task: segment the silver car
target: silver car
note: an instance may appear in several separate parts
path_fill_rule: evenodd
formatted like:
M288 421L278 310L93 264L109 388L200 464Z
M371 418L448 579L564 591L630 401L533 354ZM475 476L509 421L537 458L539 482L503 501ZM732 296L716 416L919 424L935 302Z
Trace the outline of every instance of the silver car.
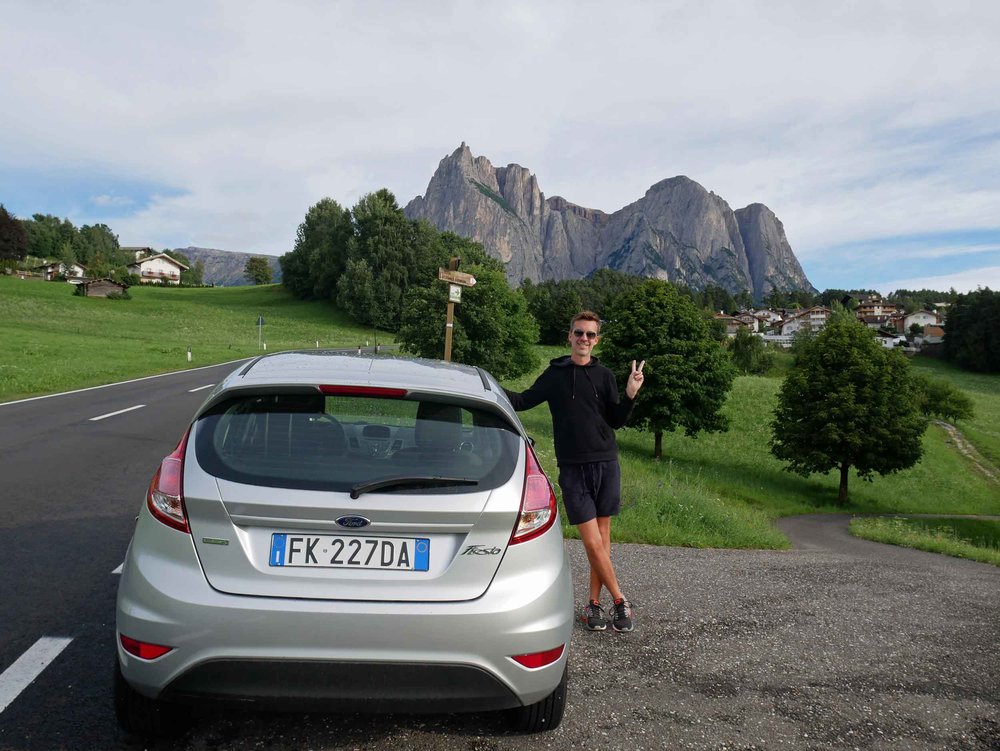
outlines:
M164 459L151 481L124 564L117 600L116 714L125 730L145 735L163 734L185 716L184 706L217 699L299 710L443 712L509 710L516 727L531 733L559 725L566 703L567 661L573 618L571 579L551 484L542 471L521 424L496 380L482 369L434 361L349 355L318 350L268 355L239 368L215 388L172 453Z

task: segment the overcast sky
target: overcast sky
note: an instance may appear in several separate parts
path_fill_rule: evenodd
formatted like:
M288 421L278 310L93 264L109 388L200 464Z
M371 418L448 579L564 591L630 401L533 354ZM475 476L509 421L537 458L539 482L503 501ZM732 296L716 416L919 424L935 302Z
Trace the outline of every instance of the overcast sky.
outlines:
M45 212L70 218L76 225L106 222L125 245L196 246L279 255L289 250L307 208L327 195L349 208L364 194L387 186L402 205L424 190L439 161L463 142L498 166L515 162L535 172L543 193L610 213L641 197L652 183L683 173L722 197L735 209L759 201L775 211L809 279L817 288L1000 288L1000 2L908 0L649 2L422 2L65 2L0 0L0 202L19 217Z

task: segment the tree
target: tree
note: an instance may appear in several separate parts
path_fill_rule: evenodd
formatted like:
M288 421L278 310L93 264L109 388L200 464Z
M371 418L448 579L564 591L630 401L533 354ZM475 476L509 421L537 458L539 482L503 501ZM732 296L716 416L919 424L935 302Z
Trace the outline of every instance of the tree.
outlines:
M839 470L840 476L838 503L844 506L848 501L848 476L853 467L861 479L872 480L875 473L885 475L910 467L920 459L922 452L921 438L928 424L919 409L919 388L902 353L896 350L883 348L869 329L849 315L837 315L813 338L802 341L796 360L780 391L772 428L771 453L788 464L787 470L805 476Z
M199 286L204 284L204 276L205 266L203 260L198 260L193 264L183 261L189 265L188 269L181 272L180 277L180 282L186 285Z
M565 342L568 325L572 317L582 309L582 301L576 289L566 282L545 281L535 285L527 279L520 289L527 303L528 309L538 324L540 344L557 345Z
M928 418L935 417L952 422L972 419L974 415L974 409L972 400L968 395L946 382L929 378L921 374L914 375L919 391L919 405L922 413Z
M74 247L78 261L87 267L95 257L99 255L113 265L119 265L118 251L120 247L118 238L108 226L104 224L83 225L75 236Z
M538 362L532 347L538 336L537 326L532 318L522 295L509 288L500 263L484 257L480 263L469 263L463 258L462 269L476 278L476 285L463 289L461 302L455 305L452 351L453 361L482 367L501 380L517 377L537 367ZM439 359L443 356L448 285L435 279L431 285L410 287L406 294L401 324L397 336L403 351L425 357Z
M31 220L24 223L28 237L29 251L30 255L46 259L53 259L60 256L63 246L67 243L74 244L78 230L71 222L51 215L34 214Z
M736 336L729 341L728 346L730 354L737 369L744 374L762 374L767 372L773 364L775 358L773 352L768 352L762 339L750 332L749 327L741 326L737 329Z
M252 256L247 261L245 265L244 274L249 281L255 285L270 284L272 277L272 271L268 259L262 256Z
M20 221L6 210L4 206L0 203L0 264L14 266L16 262L24 260L28 253L28 240L26 230Z
M407 219L392 193L384 188L362 197L350 212L354 222L355 235L348 249L348 261L365 262L372 275L374 288L378 291L378 305L361 308L352 308L352 296L344 293L343 279L337 281L337 303L358 322L393 331L399 329L403 298L410 285L418 280L422 266L418 247L421 239L427 239L417 223Z
M617 298L609 310L600 351L600 359L622 379L629 372L632 360L645 360L645 381L631 419L632 425L654 431L654 455L658 460L662 454L662 434L683 426L687 435L692 437L701 431L712 432L728 430L728 420L720 412L735 374L731 361L720 344L711 338L707 325L699 309L667 282L650 279Z
M948 308L944 342L944 356L965 369L982 372L1000 372L1000 322L1000 293L984 288L958 297L955 303Z

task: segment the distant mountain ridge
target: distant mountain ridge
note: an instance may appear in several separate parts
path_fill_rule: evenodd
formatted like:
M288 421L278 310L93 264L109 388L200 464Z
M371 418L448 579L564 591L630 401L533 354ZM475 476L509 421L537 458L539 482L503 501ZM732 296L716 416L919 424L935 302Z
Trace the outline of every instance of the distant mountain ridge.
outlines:
M495 168L485 156L475 157L464 142L452 154L442 159L423 196L417 196L403 209L408 217L425 219L438 228L472 238L505 264L507 278L516 285L526 278L534 281L582 278L605 266L626 273L680 282L699 289L714 283L734 293L748 290L759 300L775 289L816 291L805 275L788 242L781 222L764 204L755 203L734 212L724 200L684 175L663 180L650 187L642 198L613 213L582 207L557 196L546 199L534 174L517 164Z
M248 259L255 256L260 256L267 259L272 269L272 282L279 283L282 279L281 268L277 257L260 254L255 254L189 246L185 248L176 248L173 252L179 252L188 258L192 264L202 260L205 268L203 279L204 283L219 286L245 286L250 284L243 273Z

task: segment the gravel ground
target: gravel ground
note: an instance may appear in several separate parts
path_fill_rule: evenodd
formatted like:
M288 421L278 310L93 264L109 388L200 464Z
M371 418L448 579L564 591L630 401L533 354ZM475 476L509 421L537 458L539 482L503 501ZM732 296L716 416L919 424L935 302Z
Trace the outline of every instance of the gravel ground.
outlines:
M791 552L700 550L615 544L613 556L627 595L634 599L638 629L630 634L575 630L570 659L570 699L563 725L555 731L535 736L512 735L496 716L386 717L320 715L232 715L208 717L174 747L197 749L292 748L325 749L719 749L773 749L1000 750L1000 568L857 540L846 534L847 517L823 516L784 520L781 527L797 546ZM587 566L581 544L567 540L579 599L585 599Z

